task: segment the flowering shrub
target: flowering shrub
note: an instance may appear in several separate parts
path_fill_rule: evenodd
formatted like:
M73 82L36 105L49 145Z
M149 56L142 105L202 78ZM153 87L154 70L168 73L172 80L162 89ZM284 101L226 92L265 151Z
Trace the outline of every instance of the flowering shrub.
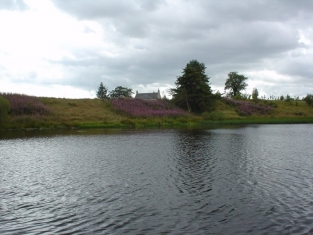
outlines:
M128 115L132 117L158 117L179 116L187 116L187 113L175 107L171 104L170 103L163 100L146 100L127 98L118 98L116 99L112 99L111 102L114 109L118 112Z
M239 115L246 116L252 115L254 113L263 114L267 114L271 112L272 110L273 109L269 106L265 106L260 104L254 103L249 102L240 100L234 100L227 98L225 98L226 103L228 104L236 107L239 114Z
M51 113L51 109L47 106L42 103L37 97L29 96L20 94L6 93L0 93L0 95L9 101L11 106L10 113L10 114L17 115L31 115L42 116L47 115Z

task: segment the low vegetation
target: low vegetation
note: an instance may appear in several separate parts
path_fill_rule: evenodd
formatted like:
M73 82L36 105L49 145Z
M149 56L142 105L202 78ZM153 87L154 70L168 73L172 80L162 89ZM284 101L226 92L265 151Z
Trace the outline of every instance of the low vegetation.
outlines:
M181 117L188 116L188 113L176 107L171 103L165 100L148 100L134 99L130 98L128 99L118 98L111 101L113 109L117 111L117 113L123 114L130 117L152 118L161 117Z
M119 127L172 126L182 125L248 123L313 123L313 94L308 94L302 101L297 97L293 98L289 96L271 96L267 100L264 95L260 99L258 89L254 88L251 95L242 93L247 86L246 82L248 78L235 72L229 72L225 85L225 92L222 96L220 92L213 93L210 85L209 78L205 73L206 65L195 60L191 60L182 71L182 75L177 77L175 88L169 89L172 99L152 100L142 100L132 98L132 89L120 86L109 92L107 87L101 82L99 86L96 99L67 99L49 98L29 96L20 94L0 93L0 129L45 128L96 128Z
M0 128L5 126L7 123L9 119L9 115L10 109L11 108L10 104L8 100L0 96Z
M1 109L0 116L1 124L1 129L44 128L94 128L127 127L168 126L211 124L231 124L254 123L313 123L313 108L303 100L292 100L287 102L279 100L259 100L256 102L252 100L234 100L227 98L221 98L216 101L216 107L214 111L207 112L197 115L192 114L176 107L169 101L164 100L146 101L128 98L122 99L67 99L40 97L33 97L17 94L11 94L7 96L3 92L0 96L0 105Z
M52 110L51 109L51 108L43 104L37 97L24 95L20 94L6 93L0 93L0 96L9 101L10 105L10 109L9 113L15 116L24 115L28 115L45 116L50 114Z
M204 120L209 122L220 123L226 123L224 124L232 123L236 124L243 123L301 123L313 123L313 108L307 105L305 101L301 100L292 100L287 102L279 100L258 100L257 103L251 100L235 100L223 99L218 102L216 110L209 114L215 114L210 116L207 114L203 116ZM246 107L243 110L251 110L244 115L243 114L242 107ZM254 112L250 111L255 110Z
M308 105L313 106L313 94L307 94L307 96L303 99Z
M234 100L229 98L225 98L224 101L231 106L232 106L236 107L236 111L237 111L239 115L244 116L250 116L253 114L257 114L261 115L270 114L272 111L272 107L266 103L262 105L263 104L251 102L239 100Z

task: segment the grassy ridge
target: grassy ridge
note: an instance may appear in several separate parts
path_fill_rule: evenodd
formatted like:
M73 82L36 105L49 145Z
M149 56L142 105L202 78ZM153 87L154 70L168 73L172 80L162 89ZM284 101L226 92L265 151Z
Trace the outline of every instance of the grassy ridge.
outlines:
M164 126L197 125L226 124L238 124L271 123L275 124L280 123L313 123L313 108L309 106L303 101L267 101L259 100L258 105L262 105L267 107L271 107L271 111L263 114L257 113L244 117L238 108L242 106L231 105L224 100L218 100L216 110L210 113L205 113L201 115L193 115L191 114L161 117L156 116L142 117L135 117L127 115L122 112L114 110L109 100L89 99L68 99L37 97L42 104L46 106L51 110L51 114L42 116L38 115L10 115L9 122L5 125L5 129L38 128L98 128L121 127L131 127ZM255 106L255 103L250 103Z
M202 119L197 116L188 114L184 116L166 117L145 117L136 118L125 115L120 112L113 109L109 100L89 99L67 99L53 98L39 97L38 99L46 106L48 106L51 110L51 115L44 116L32 115L11 115L10 120L6 125L5 129L39 128L99 128L122 127L126 127L135 126L139 127L148 126L158 126L162 125L167 126L187 124L191 125L198 122Z
M267 106L272 107L271 111L267 114L261 115L257 114L253 114L247 117L243 116L243 117L239 115L234 107L231 107L223 102L219 102L218 108L220 111L225 113L225 119L240 119L244 118L249 119L255 119L259 118L264 119L302 119L313 118L313 108L307 105L305 101L293 101L285 102L287 101L269 100L259 100L258 104ZM251 103L255 103L252 100Z

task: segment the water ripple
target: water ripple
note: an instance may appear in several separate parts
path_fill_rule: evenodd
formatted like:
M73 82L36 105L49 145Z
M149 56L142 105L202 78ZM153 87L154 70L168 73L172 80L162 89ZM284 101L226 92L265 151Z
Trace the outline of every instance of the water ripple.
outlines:
M313 234L313 203L311 197L313 190L311 169L313 165L311 140L313 136L312 125L257 125L230 129L194 130L128 130L117 133L101 131L62 134L11 139L0 139L0 197L0 234L248 234Z

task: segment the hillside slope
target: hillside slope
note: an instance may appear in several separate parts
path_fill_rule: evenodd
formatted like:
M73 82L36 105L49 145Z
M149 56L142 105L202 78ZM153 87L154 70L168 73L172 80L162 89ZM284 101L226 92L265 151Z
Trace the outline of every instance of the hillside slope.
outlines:
M89 128L124 127L135 126L139 127L144 126L162 126L186 125L196 125L197 123L208 124L235 123L313 123L313 108L309 106L303 101L275 101L261 100L256 103L249 101L234 101L226 102L225 99L218 100L216 108L214 112L196 115L185 112L175 116L161 117L162 116L144 117L136 117L127 115L120 111L115 110L109 100L89 99L71 99L36 97L40 102L51 110L49 115L29 114L31 115L15 115L11 114L9 120L2 129L40 128ZM245 115L250 106L261 107L266 107L267 112L253 112ZM236 106L230 102L236 102L245 106ZM243 111L239 110L243 107L247 110Z

